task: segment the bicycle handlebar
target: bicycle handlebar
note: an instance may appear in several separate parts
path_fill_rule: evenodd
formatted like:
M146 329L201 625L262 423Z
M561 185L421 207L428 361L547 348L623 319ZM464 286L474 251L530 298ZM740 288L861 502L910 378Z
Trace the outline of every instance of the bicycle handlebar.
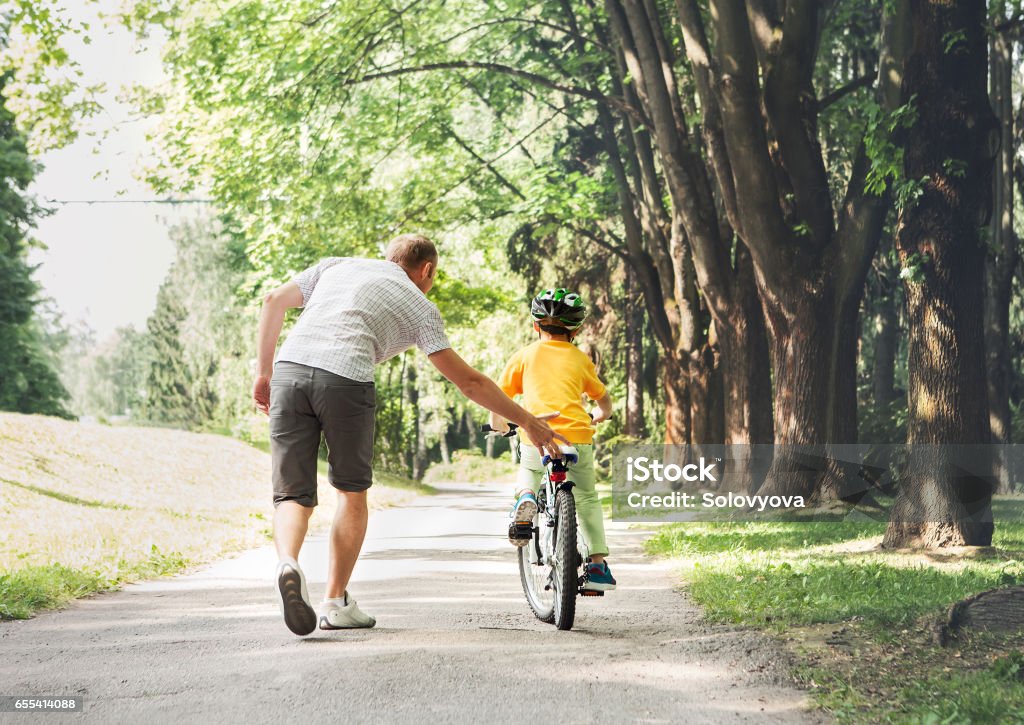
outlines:
M501 437L509 438L515 436L518 427L515 423L508 422L509 429L507 433L502 433L498 430L493 428L488 424L483 424L481 427L481 432L486 433L497 433L501 435Z

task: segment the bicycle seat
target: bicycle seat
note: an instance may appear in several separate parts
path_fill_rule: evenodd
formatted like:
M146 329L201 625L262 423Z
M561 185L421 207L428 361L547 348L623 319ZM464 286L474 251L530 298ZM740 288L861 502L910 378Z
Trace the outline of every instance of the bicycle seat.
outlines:
M579 456L577 449L575 447L567 445L561 445L560 450L562 454L562 459L566 464L570 464L578 462ZM549 455L545 454L542 460L542 464L546 466L550 463L552 459Z

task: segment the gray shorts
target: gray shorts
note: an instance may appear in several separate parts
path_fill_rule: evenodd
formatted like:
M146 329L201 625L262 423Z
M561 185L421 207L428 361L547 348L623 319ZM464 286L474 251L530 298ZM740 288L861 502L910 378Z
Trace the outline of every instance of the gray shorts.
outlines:
M275 506L283 501L294 501L308 508L317 505L317 458L322 434L328 450L328 480L338 490L350 492L364 491L371 486L375 412L375 384L354 381L320 369L282 360L276 364L271 382L270 427L274 498Z

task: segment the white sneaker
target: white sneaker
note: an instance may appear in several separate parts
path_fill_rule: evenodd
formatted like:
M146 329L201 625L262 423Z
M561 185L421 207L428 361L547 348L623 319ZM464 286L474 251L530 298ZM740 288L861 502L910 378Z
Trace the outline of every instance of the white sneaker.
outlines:
M356 602L346 591L344 597L344 604L340 603L338 599L326 601L321 604L319 618L319 627L323 630L332 630L354 628L371 628L375 626L376 622L375 618L366 614L359 609Z
M317 621L316 614L310 603L304 575L296 560L290 557L284 557L278 564L276 572L276 587L280 600L280 607L287 627L296 635L304 636L309 634L315 630Z

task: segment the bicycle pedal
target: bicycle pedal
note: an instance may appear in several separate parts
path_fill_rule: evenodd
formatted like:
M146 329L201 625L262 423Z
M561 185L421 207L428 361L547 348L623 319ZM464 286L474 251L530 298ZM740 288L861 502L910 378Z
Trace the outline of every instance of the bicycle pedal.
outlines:
M529 522L514 522L509 525L508 535L510 539L517 540L528 540L532 538L533 532L533 525Z
M581 589L580 592L581 596L604 596L605 592L603 591L597 591L593 590Z

